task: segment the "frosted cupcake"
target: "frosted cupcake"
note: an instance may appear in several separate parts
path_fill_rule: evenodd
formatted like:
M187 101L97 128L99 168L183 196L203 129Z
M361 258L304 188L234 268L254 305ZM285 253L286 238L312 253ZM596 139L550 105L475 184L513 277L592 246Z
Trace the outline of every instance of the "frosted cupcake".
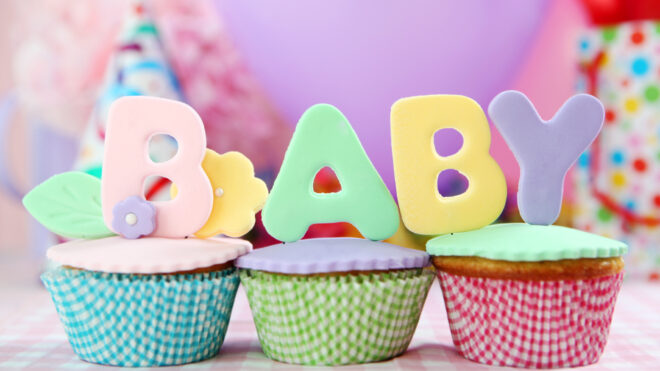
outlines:
M623 277L623 261L621 257L628 249L624 243L580 231L552 225L560 213L564 179L567 170L594 139L602 126L604 114L602 104L593 96L577 95L568 100L550 121L542 121L530 101L521 92L509 91L498 95L489 106L489 114L514 154L521 168L517 199L522 218L527 224L494 225L478 230L437 237L426 244L439 273L454 343L466 358L482 363L505 366L547 368L583 366L597 362L606 343L615 303Z
M621 257L627 250L626 245L620 242L569 228L516 223L492 225L479 230L438 237L429 241L427 247L439 276L454 344L465 357L471 360L491 365L538 368L575 367L596 363L606 344L615 303L623 278L623 261Z
M597 361L606 342L615 302L623 276L623 255L628 248L623 243L568 228L552 226L560 212L565 173L594 139L602 126L604 111L601 103L592 96L578 95L568 100L550 121L543 121L527 98L522 93L510 91L499 94L488 107L490 116L518 160L521 170L517 199L522 218L527 224L490 225L502 211L506 197L506 184L501 169L489 155L490 133L487 120L478 104L465 97L441 95L405 98L396 102L392 109L392 135L396 182L402 218L408 229L421 234L441 234L427 242L427 248L440 279L454 344L467 359L490 365L538 368L583 366ZM446 169L455 169L462 173L469 183L464 193L445 198L438 193L436 183L438 173ZM464 143L454 154L439 156L433 149L433 132L452 128L461 134Z
M106 136L103 181L85 173L73 172L54 176L31 191L24 199L25 206L34 217L55 233L75 240L51 247L46 255L59 266L43 274L42 279L52 298L74 352L85 361L107 365L138 367L177 365L204 360L217 354L223 341L240 278L232 261L253 249L249 242L235 238L215 238L216 233L236 237L248 232L254 224L254 213L260 209L268 195L265 184L255 177L251 162L240 153L232 152L221 155L206 149L203 125L194 110L182 103L151 97L130 97L117 100L111 108ZM177 154L170 160L154 164L148 157L147 144L153 134L170 134L179 144ZM176 183L170 201L147 201L142 194L143 184L148 175L162 175Z
M406 350L414 333L426 296L434 277L432 272L423 268L430 264L427 252L408 249L378 241L395 234L399 224L398 210L389 192L366 155L355 133L346 119L336 108L328 105L316 105L307 110L299 122L285 156L284 162L262 214L265 227L270 234L285 243L260 249L238 259L236 264L241 270L241 280L245 286L263 351L270 358L283 362L308 365L339 365L372 362L392 358ZM345 238L327 238L300 240L311 224L348 221L354 224L367 239ZM314 174L325 166L333 168L343 188L338 193L320 194L313 191Z
M183 364L207 359L217 354L224 339L239 281L238 272L233 266L233 259L252 250L249 242L229 239L185 239L145 238L137 240L128 240L121 237L111 237L103 239L84 241L78 240L51 247L47 256L53 261L63 265L46 272L41 277L52 298L73 350L83 360L99 364L130 367L162 366Z
M257 250L239 259L236 264L241 268L241 280L245 286L263 351L268 357L281 362L310 365L337 365L373 362L395 357L407 349L416 328L426 296L434 276L432 272L423 268L429 264L427 253L385 243L353 238L319 238L277 245Z

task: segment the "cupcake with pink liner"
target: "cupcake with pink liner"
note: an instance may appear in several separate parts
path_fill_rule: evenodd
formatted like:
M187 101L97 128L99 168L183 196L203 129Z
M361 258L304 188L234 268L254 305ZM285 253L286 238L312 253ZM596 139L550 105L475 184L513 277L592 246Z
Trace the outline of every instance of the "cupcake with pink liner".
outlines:
M477 362L492 365L535 368L577 367L591 364L598 360L606 343L615 303L623 278L623 261L621 257L628 249L624 243L569 228L512 223L492 225L479 230L438 237L428 242L427 247L439 276L454 344L464 357Z
M154 97L127 97L118 99L111 107L106 134L103 179L81 172L68 172L51 177L31 191L23 200L25 207L39 221L55 233L74 240L51 247L47 253L48 258L60 265L42 274L42 279L52 298L73 350L83 360L98 364L135 367L178 365L207 359L217 354L223 342L239 281L239 274L232 261L252 250L252 245L247 241L236 238L248 232L255 223L254 214L261 209L268 195L264 182L255 177L252 163L238 152L219 154L207 149L203 124L194 110L183 103ZM169 160L156 163L149 158L149 142L156 134L168 134L178 142L177 153ZM171 200L154 201L144 198L144 184L149 176L161 176L172 180ZM228 237L213 237L219 233Z
M457 96L432 96L405 98L396 103L392 110L393 146L398 196L404 222L409 229L421 234L442 234L427 241L427 250L438 272L453 340L458 351L467 359L489 365L535 368L577 367L597 362L606 344L615 303L623 278L623 256L628 247L622 242L565 227L553 226L560 212L565 174L579 156L592 142L602 127L604 112L602 104L593 96L577 95L568 100L550 121L542 120L531 103L521 92L507 91L498 95L489 106L489 114L515 156L521 168L517 199L523 223L489 225L502 212L506 191L504 176L494 169L488 151L490 139L488 124L480 108ZM440 129L455 128L463 137L463 146L454 154L443 157L429 151L423 136L406 136L405 130L413 125L428 136ZM431 188L438 169L454 168L462 172L470 184L460 196L444 197ZM426 168L409 169L417 162ZM417 189L410 187L411 178L418 184ZM451 112L452 107L462 111ZM425 171L432 167L436 172Z
M518 192L518 205L525 223L492 225L478 230L437 237L426 243L439 274L454 344L467 359L491 365L538 368L577 367L597 362L606 344L615 303L623 278L623 256L628 247L622 242L568 228L552 225L560 212L564 178L567 170L596 136L602 126L604 113L602 105L597 99L587 95L577 95L568 100L550 121L543 121L527 98L519 92L510 91L499 94L489 106L489 113L520 164L521 174Z

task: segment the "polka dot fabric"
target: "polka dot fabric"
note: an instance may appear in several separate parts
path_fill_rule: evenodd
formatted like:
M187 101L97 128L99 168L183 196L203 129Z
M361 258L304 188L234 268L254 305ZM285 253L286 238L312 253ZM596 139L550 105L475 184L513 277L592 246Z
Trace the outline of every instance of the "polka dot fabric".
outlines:
M439 276L454 344L464 357L477 362L490 365L532 368L551 368L583 366L597 362L606 343L617 294L623 279L623 273L590 280L558 281L540 281L500 280L462 276L439 272Z
M578 89L596 96L602 101L606 109L605 122L602 132L592 146L577 162L575 175L576 189L574 219L575 227L626 242L631 247L625 263L627 271L632 277L660 278L660 181L660 23L645 21L625 23L610 27L593 29L578 42L581 72Z

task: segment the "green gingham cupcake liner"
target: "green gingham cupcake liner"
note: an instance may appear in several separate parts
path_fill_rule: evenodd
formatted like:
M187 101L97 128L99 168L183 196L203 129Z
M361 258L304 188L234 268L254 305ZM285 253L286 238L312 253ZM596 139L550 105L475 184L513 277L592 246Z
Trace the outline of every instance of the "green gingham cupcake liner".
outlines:
M224 339L239 281L239 276L236 267L209 273L164 275L137 275L95 272L59 267L44 273L41 277L52 298L73 350L83 360L98 364L135 367L176 365L204 360L217 354Z
M433 271L419 268L366 274L293 276L270 273L256 270L240 270L241 280L246 288L248 298L263 351L271 359L289 363L311 365L337 365L373 362L392 358L402 353L407 349L416 328L426 296L434 278Z

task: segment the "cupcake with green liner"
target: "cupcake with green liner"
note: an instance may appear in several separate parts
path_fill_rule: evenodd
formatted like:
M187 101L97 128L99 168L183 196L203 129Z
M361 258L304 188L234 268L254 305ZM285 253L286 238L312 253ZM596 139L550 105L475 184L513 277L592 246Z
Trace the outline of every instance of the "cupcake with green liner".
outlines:
M112 106L106 137L106 162L110 165L102 181L85 173L73 172L56 175L33 189L23 200L25 206L35 218L55 233L74 240L51 247L46 256L59 265L44 273L41 277L52 298L72 348L81 359L98 364L134 367L178 365L204 360L217 354L223 342L239 281L239 275L233 261L253 249L249 242L235 238L248 232L254 224L254 213L260 210L267 196L266 184L255 177L251 162L236 151L221 155L190 144L206 144L201 121L191 108L179 102L147 97L132 97L118 99ZM120 128L128 122L138 139L139 150L134 151L135 160L122 166L138 172L142 169L134 163L150 164L145 149L150 137L157 133L168 133L180 143L179 154L157 168L178 184L171 201L148 201L141 194L144 179L153 174L153 169L146 169L135 186L130 184L130 177L118 177L116 170L123 169L110 154L114 151L131 152L133 139ZM119 190L132 193L115 203L106 204L107 192ZM178 175L191 170L200 176L196 185ZM185 192L195 186L200 198ZM173 213L171 208L185 208L189 213ZM193 225L188 234L179 226ZM202 223L186 223L197 217ZM220 233L231 237L209 237ZM191 151L196 151L202 156L191 156ZM172 224L172 229L157 228Z
M373 362L388 359L403 353L408 347L417 325L427 293L434 277L433 271L423 269L430 264L427 253L385 243L353 238L319 238L277 245L259 249L238 259L236 265L241 268L241 280L246 289L263 351L270 358L283 362L310 365L337 365Z
M264 225L270 234L284 243L259 249L236 260L248 298L263 351L268 357L278 361L307 365L340 365L373 362L395 357L406 350L415 331L426 296L434 277L433 272L424 268L430 264L428 253L377 241L387 238L396 232L399 225L398 209L388 190L366 155L355 133L346 119L336 108L328 105L316 105L307 110L298 123L281 168L263 212ZM348 238L322 238L301 240L310 224L349 221L368 239ZM324 194L313 192L314 174L324 167L331 167L342 186L340 192Z

